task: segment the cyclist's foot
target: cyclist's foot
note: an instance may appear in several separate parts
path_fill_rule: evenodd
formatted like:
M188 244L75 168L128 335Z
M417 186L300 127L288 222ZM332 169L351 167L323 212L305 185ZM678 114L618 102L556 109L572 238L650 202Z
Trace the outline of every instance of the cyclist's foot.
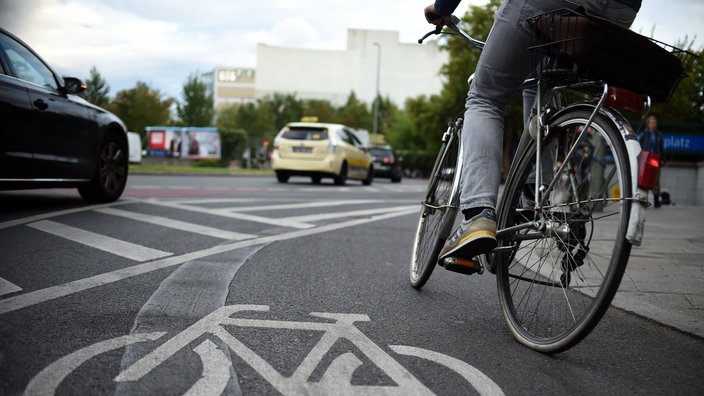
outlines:
M447 241L440 252L439 259L443 260L448 256L471 259L479 255L487 253L494 249L497 245L496 236L496 215L494 211L490 209L485 209L479 214L468 220L463 221Z

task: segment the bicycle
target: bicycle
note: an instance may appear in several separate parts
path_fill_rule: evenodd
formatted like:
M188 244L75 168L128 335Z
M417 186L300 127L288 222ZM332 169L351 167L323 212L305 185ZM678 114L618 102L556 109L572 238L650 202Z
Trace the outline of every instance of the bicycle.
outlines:
M666 101L684 74L684 63L693 61L693 54L646 38L575 12L557 11L534 17L531 21L537 42L532 48L543 67L524 82L523 88L536 88L537 95L526 129L521 137L496 208L498 246L492 252L470 260L455 258L438 261L439 252L452 230L459 210L459 177L463 157L461 144L462 114L452 121L443 135L441 148L431 173L416 232L410 270L410 285L419 289L426 283L436 265L464 274L483 273L486 268L496 276L502 313L514 337L523 345L544 353L560 353L574 346L590 333L606 312L618 288L626 267L632 246L641 243L647 205L648 174L652 169L640 167L639 156L641 150L632 127L622 113L640 113L641 124L649 112L652 97ZM668 71L652 70L645 72L666 74L658 79L666 86L642 86L641 78L623 77L617 72L598 70L603 54L588 51L612 41L616 32L638 52L645 47L663 58L661 64L671 65L673 56L678 67ZM470 46L481 49L484 43L471 37L459 27L459 19L453 15L446 32L439 28L426 34L419 42L434 34L456 34ZM600 44L584 43L590 36ZM609 86L611 80L626 89ZM598 32L591 36L589 28Z

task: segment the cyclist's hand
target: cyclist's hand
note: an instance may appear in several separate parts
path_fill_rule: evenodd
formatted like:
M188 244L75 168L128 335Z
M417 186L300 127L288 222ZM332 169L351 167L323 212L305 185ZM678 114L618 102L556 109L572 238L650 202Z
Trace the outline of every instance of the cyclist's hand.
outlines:
M443 26L447 24L450 20L451 16L450 15L446 16L441 16L436 10L434 4L430 4L432 5L427 6L424 11L426 20L430 23L439 26Z

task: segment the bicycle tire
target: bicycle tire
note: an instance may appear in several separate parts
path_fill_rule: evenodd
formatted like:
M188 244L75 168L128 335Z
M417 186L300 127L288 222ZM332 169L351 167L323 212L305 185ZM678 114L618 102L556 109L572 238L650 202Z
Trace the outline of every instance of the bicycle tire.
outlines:
M420 289L427 282L437 263L440 251L451 230L457 211L456 203L451 202L456 181L455 175L458 171L457 166L459 155L459 136L456 132L461 129L461 122L455 122L449 129L449 136L443 143L431 173L425 198L422 204L420 216L414 240L412 257L410 265L410 281L413 288Z
M525 207L530 198L523 190L535 162L536 143L531 140L507 181L497 220L498 230L529 221L536 222L544 227L543 231L529 230L517 231L499 239L499 247L492 256L495 261L499 297L504 317L514 337L522 344L543 353L559 353L573 347L591 332L606 312L620 284L630 253L631 245L625 238L631 206L632 184L628 154L618 128L608 117L597 113L590 130L579 141L581 145L602 145L603 149L586 154L577 149L571 157L555 158L580 166L571 170L573 178L568 173L569 166L561 175L555 175L559 182L548 194L544 206L531 209ZM552 142L556 154L566 154L578 135L579 127L585 125L591 114L589 110L573 109L557 116L550 124L551 132L542 146L548 148ZM614 160L609 164L596 156L610 153ZM581 179L574 175L575 169L586 171Z

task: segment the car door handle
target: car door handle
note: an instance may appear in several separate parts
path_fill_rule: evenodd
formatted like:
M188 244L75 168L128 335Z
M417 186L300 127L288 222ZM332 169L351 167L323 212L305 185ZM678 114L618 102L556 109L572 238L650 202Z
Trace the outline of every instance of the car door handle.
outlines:
M44 100L40 99L36 99L33 103L38 109L43 110L47 109L49 106Z

